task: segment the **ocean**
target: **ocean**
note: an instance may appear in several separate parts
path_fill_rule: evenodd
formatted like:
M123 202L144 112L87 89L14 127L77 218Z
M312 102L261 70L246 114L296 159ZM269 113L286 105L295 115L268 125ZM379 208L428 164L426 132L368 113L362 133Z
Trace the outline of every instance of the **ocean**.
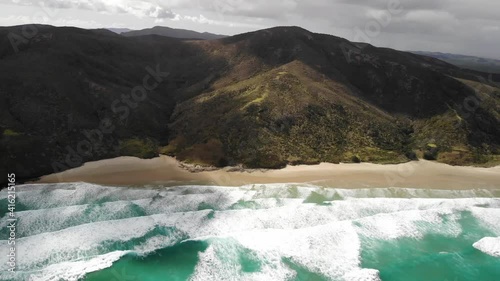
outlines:
M500 281L500 190L428 190L393 188L371 189L338 189L306 184L287 184L249 185L238 187L192 186L149 186L129 188L80 183L24 185L17 187L16 273L8 272L7 191L0 191L0 280L58 280L112 281L239 280L288 280L417 281Z

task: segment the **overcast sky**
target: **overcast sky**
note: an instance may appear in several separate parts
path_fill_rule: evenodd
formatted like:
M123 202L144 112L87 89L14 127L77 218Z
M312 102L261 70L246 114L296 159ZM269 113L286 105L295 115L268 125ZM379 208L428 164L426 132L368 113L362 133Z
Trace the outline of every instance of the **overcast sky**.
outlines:
M5 26L32 23L44 23L59 26L75 26L84 28L115 27L138 29L146 28L158 25L230 35L280 25L298 25L311 31L337 35L351 40L368 42L377 46L384 46L402 50L438 51L495 58L500 59L500 0L250 0L82 0L0 0L0 25Z

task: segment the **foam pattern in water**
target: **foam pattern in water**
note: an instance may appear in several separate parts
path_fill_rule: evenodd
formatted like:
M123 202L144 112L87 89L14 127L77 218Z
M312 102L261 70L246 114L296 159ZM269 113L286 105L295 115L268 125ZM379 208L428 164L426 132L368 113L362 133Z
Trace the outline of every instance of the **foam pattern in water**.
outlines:
M401 251L407 246L418 250L437 238L458 243L450 246L464 263L477 254L484 260L483 271L494 276L492 280L500 280L500 272L494 272L499 265L500 207L499 190L471 190L457 191L402 189L397 188L348 190L332 189L310 185L249 185L238 188L203 186L156 187L134 188L110 187L81 183L70 184L28 185L18 187L18 202L22 208L17 214L17 273L7 273L7 218L4 212L0 221L0 280L112 280L113 276L122 276L116 280L385 280L398 280L397 273L382 261L383 245ZM431 247L418 258L435 254ZM6 200L6 192L1 191L0 200ZM476 280L463 275L460 280Z

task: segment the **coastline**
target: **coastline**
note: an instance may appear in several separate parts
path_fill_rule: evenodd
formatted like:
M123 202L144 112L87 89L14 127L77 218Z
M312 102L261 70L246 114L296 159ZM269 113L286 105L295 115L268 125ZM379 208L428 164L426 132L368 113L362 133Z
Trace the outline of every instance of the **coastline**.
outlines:
M80 167L59 173L44 176L34 183L84 182L107 185L121 185L130 186L163 184L172 185L192 184L230 186L240 186L250 184L296 183L313 183L320 186L335 188L372 188L395 187L407 188L460 190L465 189L500 189L500 166L489 168L454 166L424 160L392 165L384 165L367 163L353 164L337 164L323 163L316 165L307 165L291 166L278 170L250 170L231 167L215 170L211 169L195 172L185 164L179 162L174 158L166 156L161 156L151 159L141 159L133 157L122 157L86 163Z

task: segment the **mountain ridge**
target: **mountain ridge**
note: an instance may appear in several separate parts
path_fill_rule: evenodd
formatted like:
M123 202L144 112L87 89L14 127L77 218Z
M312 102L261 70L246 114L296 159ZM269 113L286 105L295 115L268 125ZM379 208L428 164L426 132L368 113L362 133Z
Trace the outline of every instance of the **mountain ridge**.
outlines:
M78 166L88 161L127 155L148 158L163 153L189 163L218 166L241 165L251 168L279 168L289 164L311 164L321 162L355 162L400 163L421 157L455 165L496 163L499 152L500 126L498 77L479 72L464 70L433 58L351 42L339 37L313 33L298 27L279 27L213 40L185 40L153 35L126 37L94 30L40 26L37 35L14 51L8 40L1 41L0 50L0 66L10 71L0 74L1 124L0 153L5 172L15 171L19 179L28 179ZM165 74L163 81L147 92L147 98L135 104L124 99L153 72ZM20 32L22 27L0 28L0 35L7 39L8 32ZM115 128L108 134L100 130L103 119ZM88 140L93 149L83 149Z
M500 74L500 59L486 58L474 56L448 53L438 52L410 51L413 53L431 57L439 59L462 68L470 69L472 70Z
M131 37L132 36L157 35L175 38L184 39L192 39L207 40L220 39L228 36L222 35L214 34L206 32L202 32L202 33L190 30L184 29L178 29L162 26L155 26L155 27L138 30L133 30L119 33L123 36Z
M133 31L132 29L126 28L106 28L109 30L118 34L122 34L121 33Z

